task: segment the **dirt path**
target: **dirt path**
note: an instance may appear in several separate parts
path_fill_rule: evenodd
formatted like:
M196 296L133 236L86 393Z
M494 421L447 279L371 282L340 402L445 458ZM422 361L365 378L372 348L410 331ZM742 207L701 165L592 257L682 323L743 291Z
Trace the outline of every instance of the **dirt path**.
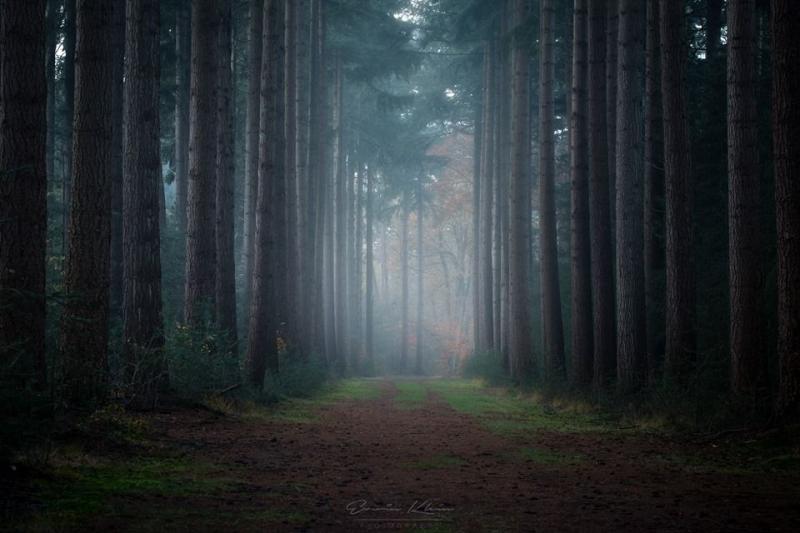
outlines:
M800 531L800 494L795 476L762 473L758 475L656 460L691 451L658 437L624 436L624 432L574 432L548 431L510 435L490 431L485 424L495 416L490 412L481 418L456 411L427 383L399 383L413 401L402 401L395 382L381 380L379 398L341 401L317 407L313 421L269 420L252 423L206 413L181 412L163 416L157 422L168 440L194 447L194 460L212 463L219 469L215 475L233 476L234 482L216 495L173 502L180 505L207 506L234 517L238 509L257 517L249 522L233 522L231 529L307 531L354 531L360 528L447 531ZM203 530L203 514L183 518L174 526Z
M464 381L353 380L323 400L294 401L283 407L231 416L204 409L177 408L148 418L148 443L137 452L118 452L103 456L82 454L54 471L60 476L35 493L36 517L27 530L178 531L296 531L423 530L439 532L490 531L800 531L800 477L796 468L751 469L746 455L730 455L722 446L679 443L664 437L623 430L578 413L560 414L529 399L524 401Z

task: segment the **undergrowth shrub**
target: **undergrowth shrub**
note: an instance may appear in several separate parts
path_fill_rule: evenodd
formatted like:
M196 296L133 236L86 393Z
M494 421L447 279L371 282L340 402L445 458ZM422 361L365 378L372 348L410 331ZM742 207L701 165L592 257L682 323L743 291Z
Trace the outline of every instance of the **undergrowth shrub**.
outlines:
M503 366L500 356L493 352L479 352L473 354L467 358L463 366L463 376L469 378L477 378L485 380L489 385L496 386L508 386L512 383Z
M329 374L326 363L320 356L303 357L293 352L284 352L279 359L280 371L276 374L266 373L263 390L257 394L257 400L261 403L269 404L278 402L287 398L304 398L309 397L325 386L329 379Z
M218 391L235 384L239 381L239 361L236 345L226 332L212 327L194 328L184 325L177 325L167 336L165 350L169 371L170 387L180 396L194 400L214 391Z

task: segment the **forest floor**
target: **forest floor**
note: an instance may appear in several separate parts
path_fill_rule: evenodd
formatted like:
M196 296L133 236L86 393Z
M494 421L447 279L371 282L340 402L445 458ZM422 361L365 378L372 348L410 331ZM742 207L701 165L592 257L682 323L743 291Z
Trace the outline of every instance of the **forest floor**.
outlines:
M523 397L466 380L346 380L312 399L288 401L274 408L253 407L232 411L224 401L209 407L176 407L134 418L113 411L103 416L117 420L118 445L87 445L62 446L51 454L49 473L35 475L4 505L11 517L0 524L22 530L227 531L357 531L361 529L423 530L435 532L496 531L800 531L800 462L797 448L774 448L762 440L727 442L692 439L636 427L624 427L585 406L547 403L536 397Z

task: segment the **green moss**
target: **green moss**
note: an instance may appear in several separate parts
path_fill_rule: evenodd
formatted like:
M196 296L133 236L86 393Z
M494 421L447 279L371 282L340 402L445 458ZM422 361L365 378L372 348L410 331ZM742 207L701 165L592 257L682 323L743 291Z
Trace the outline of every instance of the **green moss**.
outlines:
M424 404L428 393L427 387L421 382L411 381L398 381L395 383L398 392L394 399L395 406L400 409L418 409Z
M417 461L406 463L403 466L408 469L421 470L430 470L444 468L450 468L460 466L467 464L464 460L458 457L449 455L437 455Z

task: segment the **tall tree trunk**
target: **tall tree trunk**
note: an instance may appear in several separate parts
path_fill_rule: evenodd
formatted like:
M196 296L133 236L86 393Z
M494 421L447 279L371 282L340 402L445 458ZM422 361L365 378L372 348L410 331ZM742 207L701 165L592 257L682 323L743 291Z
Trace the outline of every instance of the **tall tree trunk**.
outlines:
M312 203L312 194L309 186L310 174L309 156L310 112L310 26L311 21L310 2L306 0L298 0L297 5L296 77L296 105L297 121L296 144L296 174L298 194L299 220L298 238L299 260L297 331L304 333L296 339L304 353L308 353L309 349L308 337L311 330L307 327L310 314L306 299L311 291L313 272L313 259L310 255L313 239L309 244L309 207Z
M159 2L155 0L127 0L126 55L125 67L124 118L125 122L123 172L123 321L124 358L127 378L132 381L131 402L141 406L155 403L157 389L164 384L163 373L165 369L162 350L164 344L161 285L160 238L158 208L159 180L161 180L159 102L160 56L159 49L160 17Z
M483 167L483 149L482 145L483 131L483 105L481 101L476 106L474 126L473 167L472 198L472 270L471 274L472 286L472 303L473 315L472 319L473 335L473 353L479 352L482 344L480 336L480 285L479 281L480 273L480 211L481 171ZM386 278L385 256L384 252L383 271ZM385 235L383 241L385 248Z
M0 125L0 216L0 307L0 364L11 369L14 361L21 363L13 372L24 376L21 385L32 382L42 388L47 380L45 353L45 306L46 201L47 187L46 160L46 123L47 91L44 62L45 46L45 0L31 0L20 2L0 2Z
M722 21L722 10L724 0L706 0L706 57L708 61L713 61L719 53L721 40L720 40Z
M373 252L374 243L373 230L374 223L373 206L373 177L372 170L365 165L367 194L366 195L366 275L365 330L365 346L364 351L365 357L364 372L367 376L374 374L374 349L373 344L374 304L373 287L374 283Z
M126 9L125 0L113 0L112 57L112 103L111 112L112 134L111 205L111 233L110 308L112 320L121 318L123 290L123 222L122 218L123 188L123 147L124 125L123 117L124 109L124 85L125 29Z
M297 93L297 54L296 50L298 30L297 23L297 2L289 0L285 2L285 99L285 156L287 232L286 271L287 280L286 319L287 323L286 337L293 346L296 342L298 335L298 318L297 314L300 290L300 276L297 270L300 264L298 198L297 132L298 128Z
M783 419L797 418L800 413L800 238L800 179L797 172L800 167L800 115L796 100L800 90L799 84L800 48L794 31L798 28L798 11L795 4L787 0L773 0L771 6L772 25L773 115L774 158L776 187L776 204L778 264L778 338L779 374L778 414Z
M762 383L764 361L761 357L761 339L762 329L759 305L761 278L759 266L761 251L759 229L760 194L758 162L758 139L756 99L756 27L755 0L729 0L728 5L728 163L729 178L728 199L729 245L730 321L730 344L732 368L731 386L735 395L745 400L754 400Z
M564 348L560 288L558 269L555 197L554 94L554 30L555 8L552 0L540 0L540 95L539 126L540 158L539 162L540 174L539 189L541 276L543 309L542 313L544 340L544 368L546 377L551 380L563 379L565 371ZM511 193L512 203L515 195Z
M322 204L320 211L323 217L323 227L322 231L324 260L320 270L323 286L323 296L320 301L324 302L323 313L325 343L325 351L332 368L341 375L344 370L343 363L343 355L339 350L337 339L336 314L336 273L335 226L336 222L335 201L335 193L337 166L336 157L337 137L335 123L336 119L337 107L335 100L335 80L328 80L328 85L334 87L334 91L325 91L328 102L326 109L326 124L330 125L330 135L327 136L320 166L322 170L323 189Z
M234 121L233 96L232 49L232 15L230 3L223 3L220 8L220 25L218 37L217 114L216 175L216 224L215 228L216 246L215 296L216 308L216 323L221 330L226 332L233 347L231 353L236 354L237 323L234 245Z
M347 316L347 281L346 266L347 262L346 229L347 214L346 185L346 161L344 135L343 104L343 77L341 56L338 52L335 64L334 99L335 167L335 197L333 202L335 206L335 248L335 323L337 343L337 352L341 358L340 364L344 366L347 356L347 328L349 322Z
M518 379L524 379L532 372L532 344L530 332L529 301L529 283L530 211L529 207L530 187L530 104L529 44L525 34L515 27L513 42L512 58L511 115L512 146L511 173L509 185L510 208L509 251L510 338L509 359L514 362L514 376ZM514 0L513 5L514 18L518 24L523 24L530 18L530 5L528 0Z
M423 265L424 253L423 230L423 193L422 176L420 175L417 180L417 277L417 305L416 328L416 349L415 372L418 376L423 373L423 344L422 340L423 332L423 308L424 280Z
M176 100L175 115L175 184L176 192L175 215L176 225L179 236L183 237L187 229L187 209L189 162L189 125L190 119L191 39L192 33L191 22L192 18L190 4L183 2L178 3L176 18L176 83L175 96Z
M617 101L619 34L619 0L608 0L607 5L606 52L606 90L607 112L609 180L611 235L616 234L616 160L617 147L616 143L617 119ZM616 264L616 257L615 253L616 245L615 239L612 239L612 261Z
M107 370L111 213L112 71L111 25L113 4L105 0L78 0L76 23L77 43L75 55L75 104L72 198L68 250L65 267L64 288L67 297L61 321L61 350L63 361L64 394L66 401L74 405L91 404L103 400L106 393Z
M248 72L246 126L244 183L244 217L241 266L243 271L244 288L243 293L243 308L247 318L249 314L249 307L252 290L254 260L256 207L258 195L259 173L259 127L261 112L261 93L264 0L250 0L250 20L248 34Z
M363 315L361 300L362 299L363 273L364 222L363 214L364 198L364 176L366 165L359 162L356 166L358 172L355 183L354 221L355 225L354 231L353 260L352 293L351 318L352 322L354 360L360 361L363 357L362 333ZM368 369L371 365L370 361L366 360Z
M63 68L64 97L65 105L64 115L66 127L63 144L64 160L63 166L64 170L62 186L62 248L63 256L67 255L69 221L71 201L71 185L72 179L71 174L73 166L73 149L75 77L76 22L76 0L64 0L64 34L63 47L64 51Z
M593 331L593 369L594 385L597 390L605 389L615 372L616 344L614 313L613 254L611 241L608 148L606 73L606 28L607 12L605 2L589 0L589 45L589 143L590 177L589 181Z
M409 216L408 195L405 191L402 198L401 246L401 312L402 316L401 333L401 350L399 366L399 370L402 374L407 370L408 348L408 328L409 312L408 308L409 298L408 249L409 245L408 226Z
M287 330L289 289L288 285L289 277L287 270L289 246L288 248L286 153L285 120L286 116L285 101L285 66L286 60L285 37L285 9L287 0L276 0L274 29L276 46L273 50L273 56L269 58L271 67L275 70L274 76L275 84L275 122L272 135L274 142L274 173L272 177L273 208L271 221L274 247L271 260L273 264L273 278L271 307L274 312L277 335L285 343Z
M494 350L493 291L492 226L494 155L494 139L496 115L495 109L496 63L496 42L488 41L485 45L484 62L485 60L484 97L483 109L484 113L482 143L483 153L480 183L481 187L479 217L480 230L479 241L480 267L479 274L480 298L479 306L481 350L486 353Z
M324 112L325 106L325 88L323 63L324 59L324 28L323 5L321 0L312 0L312 40L310 66L310 78L311 82L310 95L309 175L307 217L308 235L305 247L309 281L304 296L308 320L307 330L311 339L308 350L321 355L324 348L324 327L321 309L322 288L321 284L322 276L321 267L323 263L322 230L324 221L320 207L323 206L322 190L324 166L325 134L326 120Z
M683 41L685 34L683 20L684 10L683 2L660 0L660 10L662 85L664 131L664 159L666 198L666 330L665 375L679 383L685 383L691 375L695 346L695 281L693 252L693 222L690 143L687 104L686 65L687 51Z
M659 8L659 0L647 0L646 9L645 101L644 190L644 250L646 325L646 363L648 376L651 382L655 381L661 358L659 340L663 332L664 315L663 311L664 303L662 292L664 287L662 266L664 262L662 241L663 227L662 207L664 191L663 159L664 153L661 95L662 91L661 82Z
M55 167L56 93L56 48L58 37L57 33L58 23L59 0L46 0L46 33L45 60L47 91L47 108L46 163L48 182L55 183Z
M644 27L645 19L640 0L620 0L617 103L616 200L617 219L616 236L618 254L617 275L617 303L618 347L617 368L618 390L623 393L630 392L642 386L645 370L646 334L643 249L643 102L641 82L644 72Z
M217 35L219 23L217 4L211 0L192 0L192 57L189 160L190 168L188 194L185 297L184 316L188 324L195 326L210 322L215 318L214 308L216 256L215 243L215 179L217 118L216 114L217 98Z
M280 0L264 0L261 78L260 131L258 186L258 196L256 208L255 238L248 332L248 344L245 359L245 376L250 385L260 390L263 386L266 371L277 373L279 366L276 332L278 326L272 306L274 276L273 269L274 235L272 225L274 218L273 184L275 179L278 154L275 135L277 131L277 93L279 89L276 78L277 69L273 66L278 57L277 4Z
M593 368L592 303L588 174L589 170L588 147L588 106L587 95L588 73L588 46L587 41L588 11L587 0L575 0L573 29L572 98L570 124L571 163L571 257L572 367L572 381L576 386L583 387L591 383Z

